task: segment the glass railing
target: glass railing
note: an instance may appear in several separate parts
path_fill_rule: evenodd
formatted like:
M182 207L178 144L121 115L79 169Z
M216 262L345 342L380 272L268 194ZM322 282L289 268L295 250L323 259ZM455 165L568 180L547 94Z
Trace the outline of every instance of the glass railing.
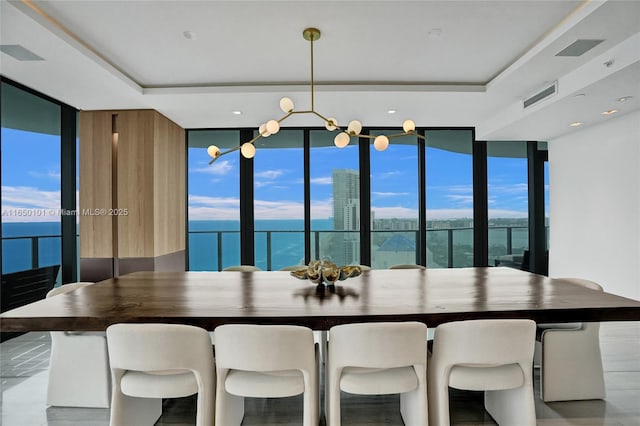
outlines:
M240 263L240 231L190 231L188 235L189 239L189 260L190 270L221 270L225 267ZM255 256L255 265L264 270L277 270L283 267L304 263L304 231L263 230L254 232ZM473 228L427 229L427 266L443 268L464 267L473 266ZM388 263L418 263L416 249L419 231L375 230L371 232L372 245L371 252L373 268L386 268ZM320 230L311 232L311 259L331 259L340 263L359 263L359 231ZM494 265L497 258L506 255L520 255L528 247L521 244L525 240L528 245L527 227L490 227L489 265ZM401 236L391 247L384 243L394 236Z
M58 265L61 263L61 235L36 235L30 236L2 237L2 269L3 273L10 273L25 270L34 269L45 266Z
M32 235L32 236L2 237L2 271L8 273L61 263L61 235ZM240 264L240 231L189 231L188 235L189 253L189 270L221 270L227 266ZM473 266L473 228L427 229L427 267L446 268ZM256 265L264 270L277 270L283 267L304 263L304 231L264 230L255 232ZM373 268L383 268L395 263L418 263L416 249L419 231L375 230L371 232L372 245L371 254ZM359 231L320 230L311 232L311 259L331 259L339 263L358 263L360 248ZM528 246L528 227L489 227L489 265L495 265L502 258L521 255Z

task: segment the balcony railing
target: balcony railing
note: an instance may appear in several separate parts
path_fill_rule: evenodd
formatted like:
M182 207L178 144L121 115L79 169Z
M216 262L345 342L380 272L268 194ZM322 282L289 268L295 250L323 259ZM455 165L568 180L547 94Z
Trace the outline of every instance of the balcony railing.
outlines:
M29 269L34 269L45 266L60 264L61 254L61 235L35 235L31 236L2 237L2 251L3 273L9 273Z
M239 241L240 231L221 230L217 231L199 231L189 231L190 257L190 269L213 270L220 270L227 266L239 263L240 255ZM303 263L304 230L261 230L255 232L256 265L267 270L271 270L290 265ZM460 267L473 265L473 228L427 229L427 250L432 256L428 260L428 266L439 267ZM499 255L520 254L526 249L528 228L514 226L490 227L490 265ZM352 235L354 244L359 244L359 233L355 231L331 230L311 230L311 259L340 257L341 253L336 253L331 237ZM376 236L385 235L384 240L394 234L402 234L415 248L419 235L417 230L373 230L371 234L375 245ZM405 261L418 263L417 254L414 248L412 258ZM282 259L277 253L286 252L286 260ZM287 243L295 248L286 247ZM520 244L514 243L520 239Z
M240 263L239 231L188 231L189 240L190 270L220 270L227 266ZM34 235L30 236L3 237L3 272L7 273L15 271L51 265L60 262L60 235ZM256 265L266 270L279 269L284 266L304 263L304 230L255 230ZM445 229L427 229L428 266L437 267L451 267L473 266L473 228L447 228ZM489 228L489 264L493 265L496 257L505 255L520 254L528 247L523 244L528 231L527 227L506 226ZM340 241L347 240L359 248L359 233L355 231L327 230L311 231L311 259L340 257L340 253L335 253L335 238L338 237ZM409 245L415 247L419 236L418 231L412 230L372 230L372 239L374 246L371 251L376 251L376 242L380 242L398 233L408 240ZM406 261L419 263L414 249L412 258ZM514 241L520 242L514 245Z

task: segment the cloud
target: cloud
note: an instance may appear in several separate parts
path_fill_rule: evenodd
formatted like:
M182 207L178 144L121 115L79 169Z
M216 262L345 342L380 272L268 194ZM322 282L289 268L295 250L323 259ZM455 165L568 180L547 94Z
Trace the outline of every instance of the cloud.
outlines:
M390 171L386 172L378 174L375 175L375 178L381 179L385 179L393 177L400 175L402 175L402 172L400 171Z
M205 196L189 195L189 220L239 220L239 199L233 198L209 197ZM289 219L293 218L304 219L304 203L295 201L278 201L254 200L254 215L257 220L270 219ZM332 204L330 200L318 200L311 203L311 211L312 219L324 219L329 218L332 214Z
M201 173L217 175L226 175L232 171L235 167L227 160L218 160L212 164L205 167L201 167L191 168L189 170L190 173Z
M503 195L510 194L508 195L517 194L528 193L528 183L514 183L512 184L504 185L488 184L488 193L496 195Z
M453 194L449 194L445 196L448 199L459 204L472 204L473 202L473 195L463 195Z
M199 205L211 207L232 207L239 210L239 199L232 197L215 197L192 195L191 193L188 198L189 202L189 205Z
M311 178L310 181L311 184L330 185L332 184L332 177L328 176L330 177L323 177Z
M47 171L49 172L33 171L29 171L28 174L33 177L38 178L44 178L56 180L60 180L61 175L60 171L52 170Z
M61 204L59 191L46 191L33 187L22 186L18 187L8 186L1 186L3 222L48 222L60 220L59 211Z
M372 192L372 195L383 197L401 196L405 196L410 194L406 192L374 192L376 191Z
M255 179L256 178L271 179L275 179L279 177L284 174L284 170L265 170L267 171L258 172L254 174Z
M436 187L439 189L443 189L450 192L465 193L473 193L473 186L471 185L453 185L449 186L441 187ZM428 186L427 190L430 189L435 189L433 188L429 188Z

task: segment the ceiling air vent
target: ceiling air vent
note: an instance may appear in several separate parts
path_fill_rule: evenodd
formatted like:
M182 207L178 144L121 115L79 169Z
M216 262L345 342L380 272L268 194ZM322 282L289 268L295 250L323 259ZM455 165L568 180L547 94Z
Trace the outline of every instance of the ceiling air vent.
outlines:
M45 60L36 54L20 45L14 45L4 44L0 46L0 51L12 57L17 60L22 61L40 61Z
M604 41L600 39L578 39L573 43L566 47L561 51L554 56L574 57L578 57L582 55Z
M547 98L556 94L557 92L557 81L535 94L528 98L523 101L523 106L525 109Z

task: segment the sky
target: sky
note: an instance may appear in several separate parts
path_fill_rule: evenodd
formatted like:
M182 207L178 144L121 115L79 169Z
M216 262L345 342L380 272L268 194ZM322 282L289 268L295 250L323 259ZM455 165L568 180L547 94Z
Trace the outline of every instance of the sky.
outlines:
M59 221L60 195L60 137L2 128L2 222L26 222ZM303 155L301 147L300 148L258 149L254 161L255 219L303 219ZM189 148L188 158L189 198L189 220L239 220L239 152L223 156L211 165L205 148ZM414 145L394 144L393 140L388 149L382 152L371 149L371 204L376 218L417 218L417 149ZM427 219L472 218L472 163L469 155L427 147ZM490 217L527 217L527 175L525 159L488 158ZM313 219L329 219L332 214L332 185L331 178L333 169L358 169L358 146L349 145L345 148L311 146L311 215Z
M303 156L302 148L257 149L254 159L255 219L304 219ZM371 204L376 218L417 218L418 202L417 149L415 145L393 144L393 140L387 150L379 152L371 147ZM189 216L190 220L238 219L239 193L239 155L238 151L220 157L211 166L205 148L190 148L188 153L190 209ZM471 218L473 205L472 162L470 155L429 147L426 154L427 182L427 219ZM528 217L526 158L490 158L488 163L489 173L489 199L490 217ZM334 147L314 147L312 142L310 158L311 219L328 219L332 214L332 170L337 169L358 169L358 147L351 145L341 149Z

